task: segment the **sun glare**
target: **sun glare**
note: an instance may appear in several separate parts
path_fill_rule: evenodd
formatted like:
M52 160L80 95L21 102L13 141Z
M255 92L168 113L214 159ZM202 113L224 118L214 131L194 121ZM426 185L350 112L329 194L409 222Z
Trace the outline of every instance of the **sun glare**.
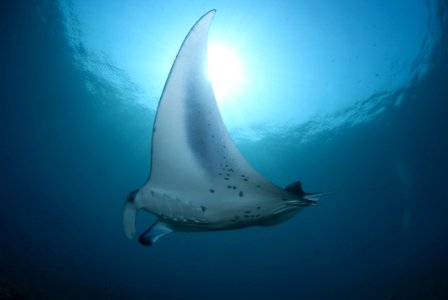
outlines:
M243 70L241 60L237 52L230 48L219 45L210 45L208 49L208 74L212 83L215 95L218 101L228 101L230 94L240 88L243 82Z

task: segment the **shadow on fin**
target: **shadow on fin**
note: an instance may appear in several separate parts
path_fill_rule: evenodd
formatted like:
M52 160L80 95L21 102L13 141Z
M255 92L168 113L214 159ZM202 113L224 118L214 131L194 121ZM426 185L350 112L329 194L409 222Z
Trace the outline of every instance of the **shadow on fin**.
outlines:
M139 243L145 246L150 246L156 242L159 238L172 232L173 230L166 224L158 220L156 222L152 224L149 228L140 235L139 239Z

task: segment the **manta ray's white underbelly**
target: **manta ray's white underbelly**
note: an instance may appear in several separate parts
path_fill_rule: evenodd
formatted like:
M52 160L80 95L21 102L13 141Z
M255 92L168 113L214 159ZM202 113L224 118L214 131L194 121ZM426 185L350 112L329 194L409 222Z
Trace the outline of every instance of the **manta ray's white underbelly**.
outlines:
M268 195L261 197L258 193L255 198L251 198L249 194L244 201L237 201L240 199L232 199L216 197L210 202L210 198L204 199L191 199L183 195L179 195L168 190L152 188L142 191L138 206L147 211L157 216L172 226L178 231L200 231L223 230L235 228L239 228L256 225L270 225L276 223L273 219L280 215L285 215L288 211L295 212L300 208L295 200L284 201L273 201L273 198Z

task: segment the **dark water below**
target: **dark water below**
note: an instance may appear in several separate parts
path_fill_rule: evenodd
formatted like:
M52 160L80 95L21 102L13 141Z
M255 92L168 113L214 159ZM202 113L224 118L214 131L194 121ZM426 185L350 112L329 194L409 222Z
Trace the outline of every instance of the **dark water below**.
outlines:
M304 144L284 136L268 136L259 141L240 143L239 147L261 173L278 182L297 177L303 181L306 190L331 188L387 185L387 189L357 193L342 194L322 199L320 206L308 208L292 220L277 226L216 233L178 233L170 235L152 248L146 248L126 239L121 226L121 211L126 194L146 181L149 164L149 135L153 116L123 101L124 95L107 82L78 67L72 58L72 49L67 45L59 6L47 1L45 5L24 1L11 1L0 10L0 70L1 78L0 103L1 228L0 251L0 299L312 299L448 299L448 194L447 190L448 150L448 20L445 2L441 1L442 40L434 54L427 75L407 88L400 107L388 107L379 117L358 126L344 127L320 133ZM138 220L140 229L145 228L152 219L147 217ZM98 92L93 95L86 86L85 81L93 82Z

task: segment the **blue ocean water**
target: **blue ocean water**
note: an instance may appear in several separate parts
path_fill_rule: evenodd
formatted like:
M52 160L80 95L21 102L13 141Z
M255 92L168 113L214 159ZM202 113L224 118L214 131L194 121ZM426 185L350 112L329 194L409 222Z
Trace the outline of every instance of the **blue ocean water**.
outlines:
M448 298L448 195L446 187L448 142L447 125L448 101L448 9L446 1L393 1L387 8L375 2L338 1L315 1L303 4L270 2L241 4L236 1L199 1L186 4L182 1L127 2L87 1L11 1L2 4L0 23L1 200L0 299L428 299ZM149 170L150 135L158 98L180 43L195 20L212 7L219 10L209 39L235 39L241 52L246 54L249 83L246 90L234 94L238 101L220 102L223 117L238 147L259 172L281 186L302 179L305 190L318 191L387 186L381 189L355 193L343 193L322 198L318 207L309 207L289 221L273 227L255 227L237 231L171 234L149 249L125 238L121 222L123 203L128 192L144 184ZM137 223L141 233L155 218L142 214Z

